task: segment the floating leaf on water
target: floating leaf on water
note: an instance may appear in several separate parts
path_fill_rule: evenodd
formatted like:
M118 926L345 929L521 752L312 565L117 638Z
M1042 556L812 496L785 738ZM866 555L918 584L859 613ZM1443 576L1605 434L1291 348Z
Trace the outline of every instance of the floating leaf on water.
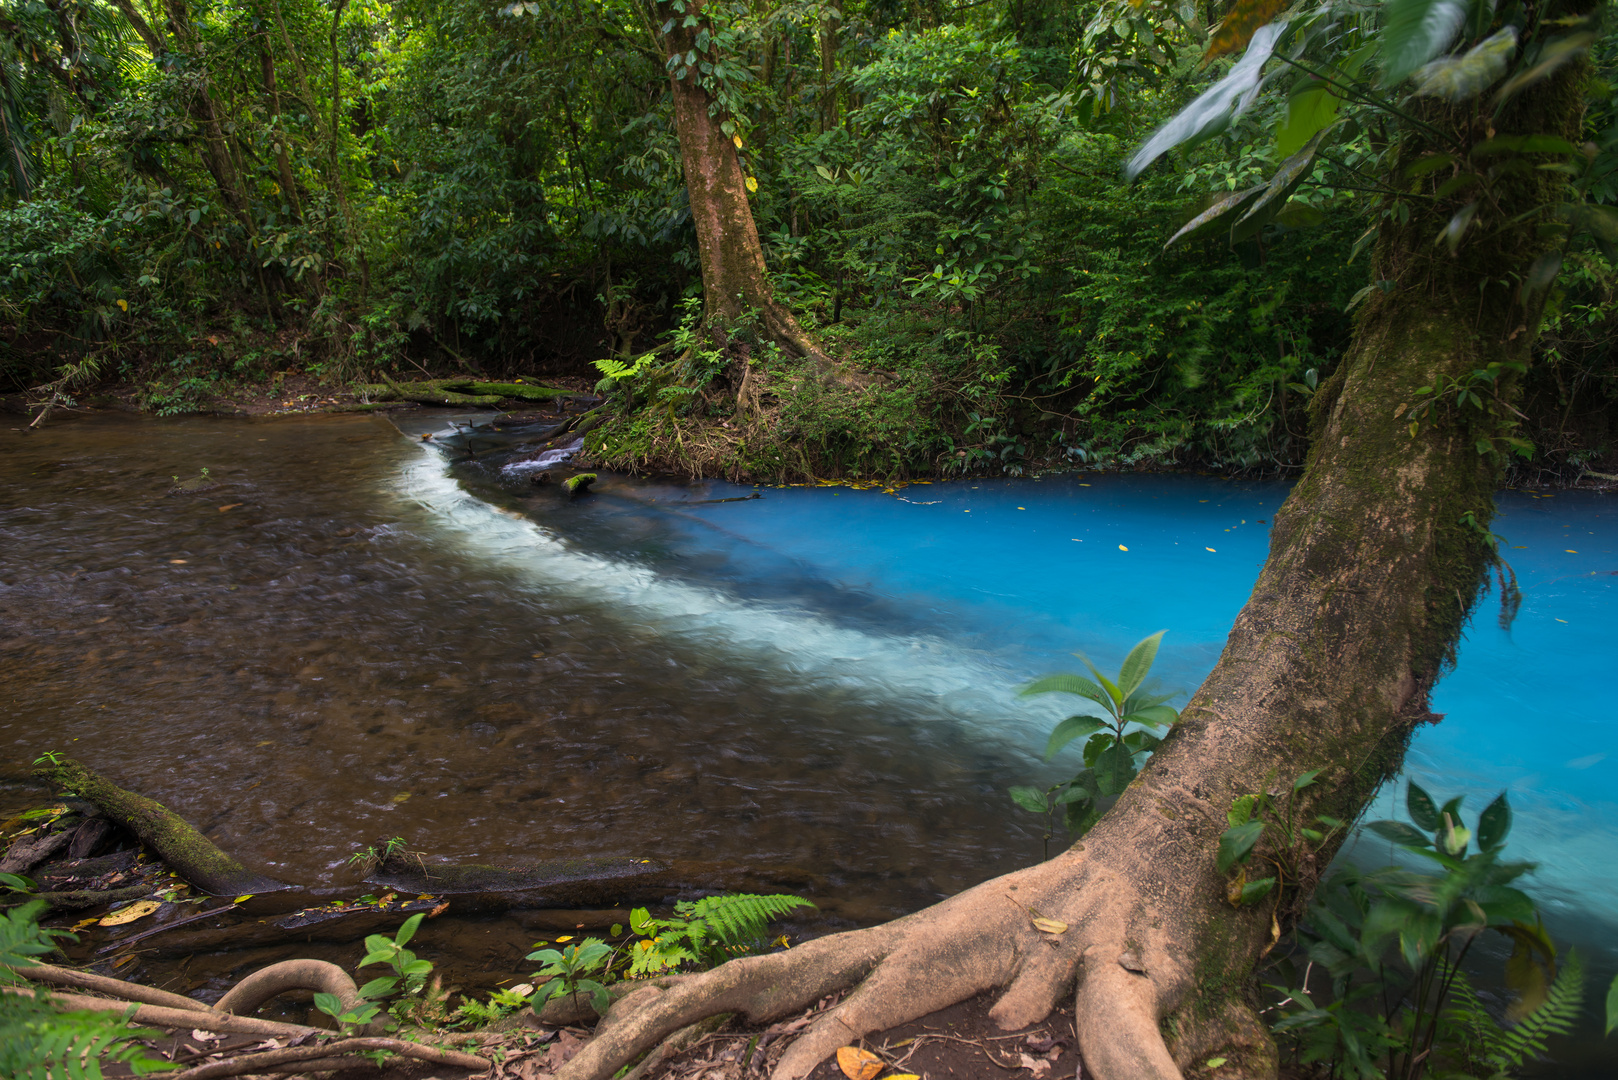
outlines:
M1032 918L1032 923L1035 928L1043 932L1055 935L1064 934L1069 928L1067 923L1057 920L1040 917Z
M106 916L98 921L100 926L114 926L123 925L137 920L158 910L162 905L160 901L154 900L140 900Z
M234 898L233 904L240 904L253 897L254 894L243 894Z
M884 1066L883 1060L875 1054L867 1050L852 1046L845 1046L838 1049L837 1058L839 1069L851 1080L873 1080L882 1070Z

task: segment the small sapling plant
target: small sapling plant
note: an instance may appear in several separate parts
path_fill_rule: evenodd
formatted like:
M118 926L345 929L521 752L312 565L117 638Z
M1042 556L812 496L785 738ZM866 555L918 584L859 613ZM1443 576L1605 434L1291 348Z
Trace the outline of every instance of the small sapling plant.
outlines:
M1323 847L1345 824L1339 819L1328 815L1316 815L1307 825L1298 821L1300 794L1315 784L1321 770L1312 770L1302 774L1293 781L1281 804L1269 793L1246 794L1236 798L1227 814L1228 829L1221 835L1216 861L1220 873L1233 873L1228 886L1228 898L1233 905L1240 907L1256 902L1277 886L1297 881L1298 876L1289 860L1299 841L1306 841L1316 849ZM1277 872L1252 880L1248 879L1247 869L1260 841L1267 832L1277 840L1274 855L1265 856Z
M1050 693L1070 693L1100 706L1103 715L1079 714L1064 719L1052 730L1044 755L1048 761L1068 745L1082 738L1084 768L1071 778L1044 790L1030 786L1015 786L1008 792L1018 807L1047 817L1046 857L1052 832L1048 822L1057 809L1062 809L1064 827L1075 836L1086 832L1138 773L1145 761L1162 742L1160 735L1178 720L1178 712L1164 703L1176 695L1150 693L1144 686L1165 631L1159 631L1136 644L1126 657L1115 679L1110 679L1080 654L1094 679L1074 673L1059 673L1042 678L1021 691L1022 696Z
M533 995L532 1006L536 1013L553 997L589 993L592 1007L603 1016L612 1002L604 984L593 975L606 974L612 949L599 938L586 938L583 942L566 946L561 950L546 948L528 954L526 959L547 965L532 976L536 981L545 980Z

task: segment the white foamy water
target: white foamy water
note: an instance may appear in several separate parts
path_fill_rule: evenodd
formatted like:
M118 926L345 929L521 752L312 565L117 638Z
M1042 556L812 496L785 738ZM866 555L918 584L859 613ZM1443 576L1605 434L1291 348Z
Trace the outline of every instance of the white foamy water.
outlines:
M499 509L460 488L438 452L423 447L420 458L399 474L400 495L429 509L435 538L454 548L458 559L482 560L516 574L534 589L600 609L601 615L734 661L739 667L763 669L806 688L824 687L869 703L888 704L913 717L918 709L969 725L993 728L1002 739L1009 731L1030 749L1042 743L1051 723L1072 710L1051 700L1016 697L1027 676L997 664L992 656L931 635L890 636L841 625L817 613L786 605L749 601L715 589L673 580L649 567L580 550L528 518Z

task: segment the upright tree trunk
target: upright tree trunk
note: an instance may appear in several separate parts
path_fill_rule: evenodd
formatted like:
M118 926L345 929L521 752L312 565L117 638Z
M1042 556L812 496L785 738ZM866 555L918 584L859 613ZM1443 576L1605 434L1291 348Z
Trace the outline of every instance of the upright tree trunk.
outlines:
M990 1016L1009 1030L1040 1021L1076 986L1076 1022L1086 1075L1105 1080L1180 1080L1182 1068L1215 1052L1228 1059L1219 1076L1274 1077L1276 1049L1250 998L1252 971L1333 855L1331 849L1260 850L1294 870L1292 890L1250 907L1232 907L1214 859L1233 799L1254 792L1284 793L1305 770L1322 770L1301 811L1352 819L1400 764L1411 730L1431 716L1427 694L1447 664L1493 554L1481 527L1490 520L1500 457L1478 449L1505 432L1500 419L1437 409L1410 430L1416 389L1464 379L1488 362L1525 360L1540 306L1512 286L1546 242L1516 216L1555 200L1561 180L1555 172L1533 171L1494 189L1500 203L1482 239L1453 256L1431 243L1457 207L1418 198L1407 222L1384 218L1374 275L1395 285L1365 305L1350 349L1311 403L1313 443L1303 476L1274 518L1270 555L1218 662L1146 769L1083 840L1049 862L997 878L894 923L810 941L788 953L738 960L707 973L643 987L614 1006L592 1042L559 1072L558 1080L605 1078L631 1057L701 1016L732 1011L766 1022L803 1010L834 991L855 989L811 1024L780 1060L776 1080L803 1078L840 1046L984 992L1000 992ZM1552 133L1576 140L1581 112L1580 79L1564 70L1492 121L1499 134ZM1431 109L1425 119L1470 143L1495 132L1473 131L1471 109ZM1032 926L1032 913L1068 924L1058 936ZM1412 135L1403 147L1405 163L1431 148ZM1507 405L1515 389L1507 379L1499 389Z
M669 71L676 127L702 270L707 322L719 326L733 324L750 312L756 313L769 337L794 355L826 359L786 308L774 299L765 268L763 252L749 203L746 181L733 141L723 131L714 111L715 101L701 84L697 64L675 66ZM666 3L658 5L657 15L676 24L662 37L667 55L672 58L693 53L699 27L687 27ZM687 4L686 11L700 19L702 3L698 0Z

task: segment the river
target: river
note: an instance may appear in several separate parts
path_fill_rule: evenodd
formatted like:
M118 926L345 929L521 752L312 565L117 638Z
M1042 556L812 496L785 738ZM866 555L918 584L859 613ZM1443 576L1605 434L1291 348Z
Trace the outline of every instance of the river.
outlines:
M383 418L74 420L31 435L0 430L0 727L11 791L37 754L60 749L182 812L248 865L289 882L342 888L350 852L389 835L440 857L493 862L580 852L716 861L811 877L832 923L865 923L908 911L1040 856L1040 824L1008 802L1008 785L1056 778L1037 756L1059 705L1015 696L1030 676L1076 667L1075 650L1111 667L1138 637L1168 629L1156 673L1166 687L1190 691L1211 667L1265 555L1269 521L1287 486L1206 476L1095 474L909 485L896 491L643 482L605 476L579 501L503 468L509 454L491 439L471 461L415 437L444 420L417 415L397 429ZM1447 719L1418 733L1407 766L1435 795L1466 794L1471 813L1507 788L1518 816L1510 850L1543 865L1529 881L1557 933L1586 952L1593 989L1618 966L1618 807L1611 642L1618 638L1618 531L1610 495L1502 491L1496 527L1523 588L1523 609L1507 632L1486 600L1433 704ZM214 485L199 493L169 494L178 477ZM1395 813L1392 786L1375 814Z

